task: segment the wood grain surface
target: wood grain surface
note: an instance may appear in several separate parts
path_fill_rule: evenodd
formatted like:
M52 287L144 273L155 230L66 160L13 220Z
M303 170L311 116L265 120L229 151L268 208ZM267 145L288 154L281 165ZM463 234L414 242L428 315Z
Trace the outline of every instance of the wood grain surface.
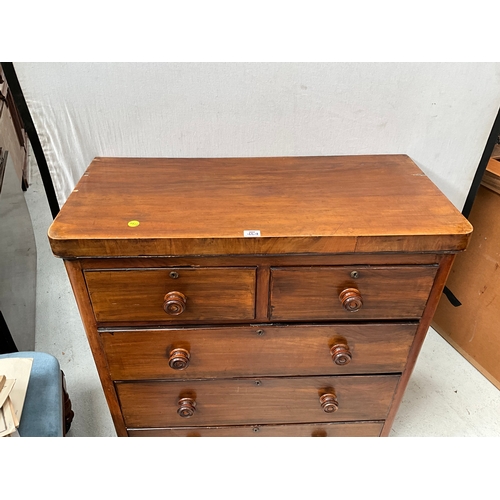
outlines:
M423 313L412 345L409 354L407 363L399 381L389 413L380 436L388 436L404 394L406 388L416 363L432 319L443 291L445 285L455 257L455 255L444 255L434 281L425 309Z
M441 254L425 253L373 253L369 254L337 254L315 255L294 254L278 255L260 255L242 256L238 255L216 256L162 257L96 258L85 258L79 259L83 270L105 270L131 268L206 267L250 267L257 266L261 267L278 266L313 266L322 265L326 266L355 265L416 265L439 264L441 258Z
M461 307L454 307L445 296L441 297L439 305L433 319L433 327L464 354L494 385L500 389L500 270L500 190L496 191L480 185L470 215L470 220L474 225L475 231L467 252L458 255L446 284L461 302ZM498 188L500 188L500 162L497 162L499 167Z
M482 185L500 195L500 161L492 158L489 161L481 182Z
M109 408L116 432L119 437L125 437L127 434L114 384L110 376L106 358L100 337L98 334L95 318L90 301L87 289L79 261L64 261L65 267L68 274L77 305L82 319L88 341L98 373L106 400Z
M101 333L111 375L114 380L181 379L251 376L321 375L402 372L418 325L414 324L367 324L363 325L294 325L286 326L266 325L201 328L119 331ZM346 342L352 354L352 359L348 364L340 366L333 362L329 349L342 341ZM168 363L169 353L178 348L187 350L190 354L189 366L183 370L171 369Z
M384 422L373 422L352 422L309 424L234 426L208 427L191 427L148 429L128 429L128 435L132 437L378 437Z
M258 436L343 436L388 435L456 253L466 248L473 228L406 154L332 157L171 159L149 158L95 158L48 231L53 253L64 259L118 436ZM244 237L247 230L259 231L257 237Z
M370 376L301 377L293 378L255 378L161 382L123 382L116 385L124 417L127 427L167 427L193 425L208 426L238 424L291 423L304 423L357 420L383 420L387 415L399 377L394 375ZM195 414L189 419L181 418L177 413L179 398L192 397L197 404ZM323 393L335 392L340 408L334 413L327 413L322 410L319 399Z
M97 321L154 321L164 323L181 320L211 321L222 320L252 320L255 316L256 268L171 268L169 269L154 269L102 271L85 271L85 277ZM168 315L164 309L165 295L174 291L181 292L187 299L185 312L177 316ZM176 273L177 278L172 278L171 273Z
M96 158L78 183L49 230L49 237L54 254L64 257L102 256L267 254L340 252L347 253L380 251L456 251L466 247L472 227L407 155L371 155L367 156L180 159ZM259 230L260 237L244 238L244 230Z
M338 319L354 321L370 319L406 319L419 318L423 312L438 266L413 266L369 267L359 266L357 267L309 267L271 268L271 320L277 321L306 320L312 321ZM341 292L349 287L359 290L363 303L361 308L355 312L345 311L339 299ZM352 278L351 273L357 273L357 278Z

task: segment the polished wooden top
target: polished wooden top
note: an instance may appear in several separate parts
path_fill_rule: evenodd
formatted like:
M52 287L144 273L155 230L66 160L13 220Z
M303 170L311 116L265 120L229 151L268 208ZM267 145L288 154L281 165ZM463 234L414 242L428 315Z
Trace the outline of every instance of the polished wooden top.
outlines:
M466 247L472 228L468 222L407 155L370 155L366 156L183 159L95 158L73 191L49 230L49 237L54 254L63 257L116 256L145 256L243 254L397 252L459 251ZM244 237L244 230L260 231L260 237Z

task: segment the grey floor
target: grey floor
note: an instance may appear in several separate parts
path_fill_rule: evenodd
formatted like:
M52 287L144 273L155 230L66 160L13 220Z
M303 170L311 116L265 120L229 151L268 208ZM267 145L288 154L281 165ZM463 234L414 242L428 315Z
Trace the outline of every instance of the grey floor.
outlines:
M69 436L79 437L84 436L107 437L116 435L113 426L63 263L51 253L46 234L51 221L51 216L36 165L32 170L32 184L25 195L31 215L36 238L38 271L36 301L36 350L50 353L58 359L66 376L68 391L72 400L75 416ZM405 437L442 436L500 436L500 392L434 331L430 329L392 429L391 436Z

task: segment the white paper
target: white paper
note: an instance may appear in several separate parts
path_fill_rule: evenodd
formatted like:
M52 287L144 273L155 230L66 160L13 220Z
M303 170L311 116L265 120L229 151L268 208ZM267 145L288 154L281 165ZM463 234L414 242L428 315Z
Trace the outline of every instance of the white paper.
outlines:
M260 237L261 235L260 230L244 230L244 237Z
M16 380L14 379L7 379L4 385L4 386L0 392L0 407L2 407L7 399L13 388L15 384Z
M4 358L0 360L0 373L5 374L8 379L14 379L16 382L9 395L14 406L16 418L20 421L28 385L33 362L33 358Z

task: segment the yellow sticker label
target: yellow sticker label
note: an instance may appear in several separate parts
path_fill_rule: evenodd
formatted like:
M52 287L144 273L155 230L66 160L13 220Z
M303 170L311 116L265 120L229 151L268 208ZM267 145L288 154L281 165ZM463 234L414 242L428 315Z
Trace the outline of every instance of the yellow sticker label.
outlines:
M131 220L133 221L129 221L128 224L129 227L136 227L140 225L139 221L135 220Z

